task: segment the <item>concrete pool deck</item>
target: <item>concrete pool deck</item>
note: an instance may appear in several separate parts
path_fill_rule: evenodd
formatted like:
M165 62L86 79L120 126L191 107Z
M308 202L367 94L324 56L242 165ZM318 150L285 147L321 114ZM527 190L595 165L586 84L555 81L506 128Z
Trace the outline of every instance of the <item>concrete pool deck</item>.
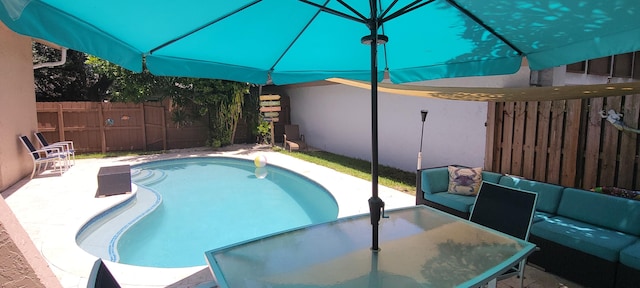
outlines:
M130 194L117 195L101 198L94 198L97 188L97 175L100 167L119 165L132 165L155 160L189 157L210 156L231 156L253 160L258 154L266 155L269 164L281 166L305 176L319 183L332 193L339 205L339 217L368 213L368 200L371 194L371 182L340 173L328 168L297 159L278 152L273 152L269 147L248 145L233 145L221 151L213 151L206 149L191 149L175 150L165 154L77 160L76 165L61 176L45 173L30 180L28 176L3 192L2 196L16 217L46 261L63 287L87 287L87 278L97 257L86 252L76 245L75 238L77 231L92 217L134 195ZM209 287L213 278L207 266L201 266L185 268L156 268L140 267L106 261L107 266L122 287ZM525 270L525 287L581 287L533 267ZM415 204L415 197L380 185L379 191L380 197L385 201L387 209L410 206ZM498 288L515 287L516 278L498 282Z
M234 145L224 151L213 151L205 149L191 149L177 150L163 154L139 156L129 156L99 159L82 159L61 176L46 173L38 176L31 180L27 177L3 192L2 196L64 287L85 287L93 264L98 258L77 247L75 240L76 233L92 217L134 195L134 193L95 198L97 187L97 175L100 167L108 166L134 164L155 160L185 157L212 156L231 156L253 160L259 154L266 155L268 163L286 168L312 179L330 191L338 204L340 217L368 213L368 200L371 194L371 182L337 172L331 169L294 158L281 153L271 151L269 147L245 145ZM114 276L123 287L192 287L213 280L207 266L201 266L185 268L156 268L140 267L104 261ZM379 194L389 209L414 205L415 197L380 185Z

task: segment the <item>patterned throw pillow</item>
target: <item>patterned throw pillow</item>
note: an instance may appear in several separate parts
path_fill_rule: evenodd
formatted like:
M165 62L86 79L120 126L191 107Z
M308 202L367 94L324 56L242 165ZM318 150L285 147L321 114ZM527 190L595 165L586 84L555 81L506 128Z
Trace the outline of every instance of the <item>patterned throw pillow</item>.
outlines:
M467 195L474 196L478 193L482 180L482 168L465 168L452 166L448 166L449 177L449 181L448 192L454 194Z

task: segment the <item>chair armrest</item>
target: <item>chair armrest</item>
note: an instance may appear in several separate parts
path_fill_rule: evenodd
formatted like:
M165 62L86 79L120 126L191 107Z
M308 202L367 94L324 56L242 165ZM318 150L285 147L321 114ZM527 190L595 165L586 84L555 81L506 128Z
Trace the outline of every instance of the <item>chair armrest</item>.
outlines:
M56 142L50 145L60 145L58 144L66 145L70 150L74 150L74 148L73 141L58 141L60 142Z
M48 154L55 154L55 156L59 158L61 157L63 153L61 153L61 147L50 147L46 149L41 149L35 150L29 153L38 153L40 156L41 157L45 158L51 156Z
M40 148L44 150L55 149L59 150L59 152L65 151L69 151L71 148L66 144L58 142Z
M48 145L50 146L43 147L40 149L33 151L35 154L35 152L42 153L59 153L65 150L64 149L62 146L54 146Z

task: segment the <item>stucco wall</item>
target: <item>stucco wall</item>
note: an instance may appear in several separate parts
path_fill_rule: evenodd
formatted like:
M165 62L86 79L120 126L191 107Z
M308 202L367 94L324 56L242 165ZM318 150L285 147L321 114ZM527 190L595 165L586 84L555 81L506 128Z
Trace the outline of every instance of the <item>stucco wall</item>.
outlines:
M32 64L31 38L21 36L11 31L0 23L0 70L0 191L4 190L31 172L33 165L25 148L18 140L18 135L28 135L33 139L33 134L37 128L37 118L35 104L34 82Z
M379 163L408 171L414 171L417 167L417 156L420 146L421 121L420 110L427 109L429 113L425 123L422 168L454 164L474 166L483 166L485 153L487 108L487 102L456 101L404 96L385 93L378 93L378 107ZM367 160L371 160L371 120L370 91L343 85L328 85L313 87L300 87L292 86L284 89L291 101L291 123L299 124L301 131L309 145L334 153ZM473 87L521 87L529 85L529 70L525 65L518 73L506 76L474 77L421 82L414 85Z
M2 197L0 197L0 287L6 288L19 287L39 287L56 288L61 287L60 283L48 266L46 262L18 221Z
M26 150L18 139L18 135L31 135L37 127L31 47L31 38L19 36L9 30L0 22L0 78L0 191L4 190L17 182L31 171L32 163ZM0 287L61 287L59 282L2 197L0 197Z

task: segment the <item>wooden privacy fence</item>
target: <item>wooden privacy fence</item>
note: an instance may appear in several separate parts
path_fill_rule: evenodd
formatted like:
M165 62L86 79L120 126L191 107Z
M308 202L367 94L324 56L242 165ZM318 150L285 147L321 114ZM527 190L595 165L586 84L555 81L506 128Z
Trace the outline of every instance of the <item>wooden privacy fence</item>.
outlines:
M601 116L601 111L608 111L612 109L623 115L622 122L632 128L638 128L640 105L640 95L623 96L577 100L546 101L536 102L509 102L489 103L487 130L487 148L485 160L485 168L492 171L521 176L530 179L552 183L564 186L591 189L598 186L610 186L640 191L640 166L638 162L640 142L636 133L619 130L606 119Z
M77 151L81 152L130 151L162 150L204 146L207 138L207 127L197 122L187 127L177 127L171 120L171 106L169 101L136 104L130 103L93 102L37 102L38 129L51 142L62 140L72 140Z

